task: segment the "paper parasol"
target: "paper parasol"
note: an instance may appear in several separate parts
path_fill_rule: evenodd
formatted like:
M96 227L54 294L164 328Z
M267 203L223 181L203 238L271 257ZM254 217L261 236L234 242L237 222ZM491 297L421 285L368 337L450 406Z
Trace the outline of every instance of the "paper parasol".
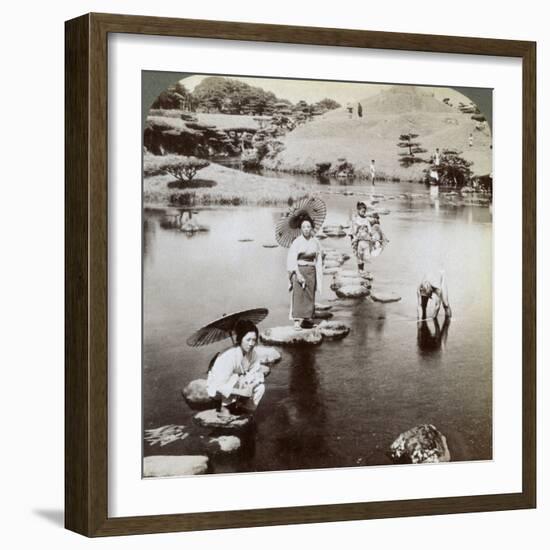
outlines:
M313 228L316 232L321 228L326 216L326 206L323 200L317 197L309 197L300 200L290 207L284 216L277 222L275 232L275 237L278 243L285 248L289 248L295 238L300 235L300 226L305 216L309 216L312 220L314 225Z
M243 320L248 320L257 324L266 318L269 312L267 308L257 308L226 315L225 315L201 328L190 336L187 340L187 344L192 347L196 347L210 344L231 337L237 322Z

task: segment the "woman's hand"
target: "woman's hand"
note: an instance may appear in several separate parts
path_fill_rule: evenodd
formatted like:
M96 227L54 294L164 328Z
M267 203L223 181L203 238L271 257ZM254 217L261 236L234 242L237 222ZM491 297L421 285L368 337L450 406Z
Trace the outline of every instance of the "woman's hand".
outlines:
M300 272L296 272L296 278L299 284L303 286L305 283L306 282L304 277Z

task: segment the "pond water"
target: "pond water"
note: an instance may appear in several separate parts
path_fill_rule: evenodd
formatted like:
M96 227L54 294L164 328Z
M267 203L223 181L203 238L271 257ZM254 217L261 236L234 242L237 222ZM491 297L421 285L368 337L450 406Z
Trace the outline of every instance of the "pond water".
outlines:
M281 348L282 360L272 367L263 399L255 415L255 425L240 454L211 460L212 473L343 467L390 464L385 451L400 433L420 423L432 423L446 436L453 460L483 460L492 458L492 218L488 207L458 205L434 196L422 185L410 183L381 183L374 187L362 184L347 187L312 185L328 204L327 222L346 223L355 209L355 203L366 194L384 195L378 206L391 211L382 218L382 228L390 241L383 253L366 267L374 274L373 289L399 293L403 300L385 305L371 301L332 301L334 317L350 323L351 331L346 339L313 347ZM195 330L226 313L257 307L267 307L270 313L259 329L288 323L289 299L285 249L262 247L274 241L274 225L284 208L233 207L201 209L192 217L211 230L190 235L162 226L162 212L146 211L144 218L143 412L145 430L169 424L184 425L189 437L162 447L144 442L144 454L192 454L209 434L193 424L193 412L184 402L180 391L192 380L205 377L210 357L229 346L230 340L194 349L184 343ZM436 273L445 268L453 314L450 324L416 323L416 288L423 273ZM322 245L351 253L349 238L323 240ZM330 277L325 276L322 296L317 300L327 303L336 296L330 289ZM343 267L356 269L353 256Z

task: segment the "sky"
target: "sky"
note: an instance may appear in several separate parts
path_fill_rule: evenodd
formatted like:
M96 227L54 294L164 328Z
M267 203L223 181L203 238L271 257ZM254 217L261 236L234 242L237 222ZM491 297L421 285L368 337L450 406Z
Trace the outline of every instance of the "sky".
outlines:
M287 99L294 103L300 100L304 100L308 103L314 103L328 97L344 105L348 102L355 102L369 97L378 93L383 89L391 86L387 85L340 82L299 80L274 78L237 77L229 76L252 86L260 87L267 91L272 91L279 99ZM211 75L195 75L180 80L190 92L205 78Z

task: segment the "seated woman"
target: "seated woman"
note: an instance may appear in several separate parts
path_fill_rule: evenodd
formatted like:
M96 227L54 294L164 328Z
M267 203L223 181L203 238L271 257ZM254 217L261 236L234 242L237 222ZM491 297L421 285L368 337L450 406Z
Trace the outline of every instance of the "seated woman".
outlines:
M444 271L441 271L439 282L430 281L428 277L424 276L417 290L417 317L423 320L426 319L426 312L429 299L434 299L434 312L432 318L437 318L442 303L443 305L446 317L452 318L452 313L448 298L448 291Z
M217 356L207 378L207 387L208 395L219 402L218 410L220 415L227 416L233 411L238 413L242 408L247 412L254 412L265 392L264 376L261 365L254 350L258 337L258 330L255 324L250 321L240 321L235 325L236 341L235 345Z
M322 249L317 239L313 237L314 222L306 214L300 222L300 229L301 233L291 244L287 258L287 269L290 280L291 300L290 319L294 320L296 330L313 326L312 320L314 316L315 306L315 291L321 292L322 270Z

